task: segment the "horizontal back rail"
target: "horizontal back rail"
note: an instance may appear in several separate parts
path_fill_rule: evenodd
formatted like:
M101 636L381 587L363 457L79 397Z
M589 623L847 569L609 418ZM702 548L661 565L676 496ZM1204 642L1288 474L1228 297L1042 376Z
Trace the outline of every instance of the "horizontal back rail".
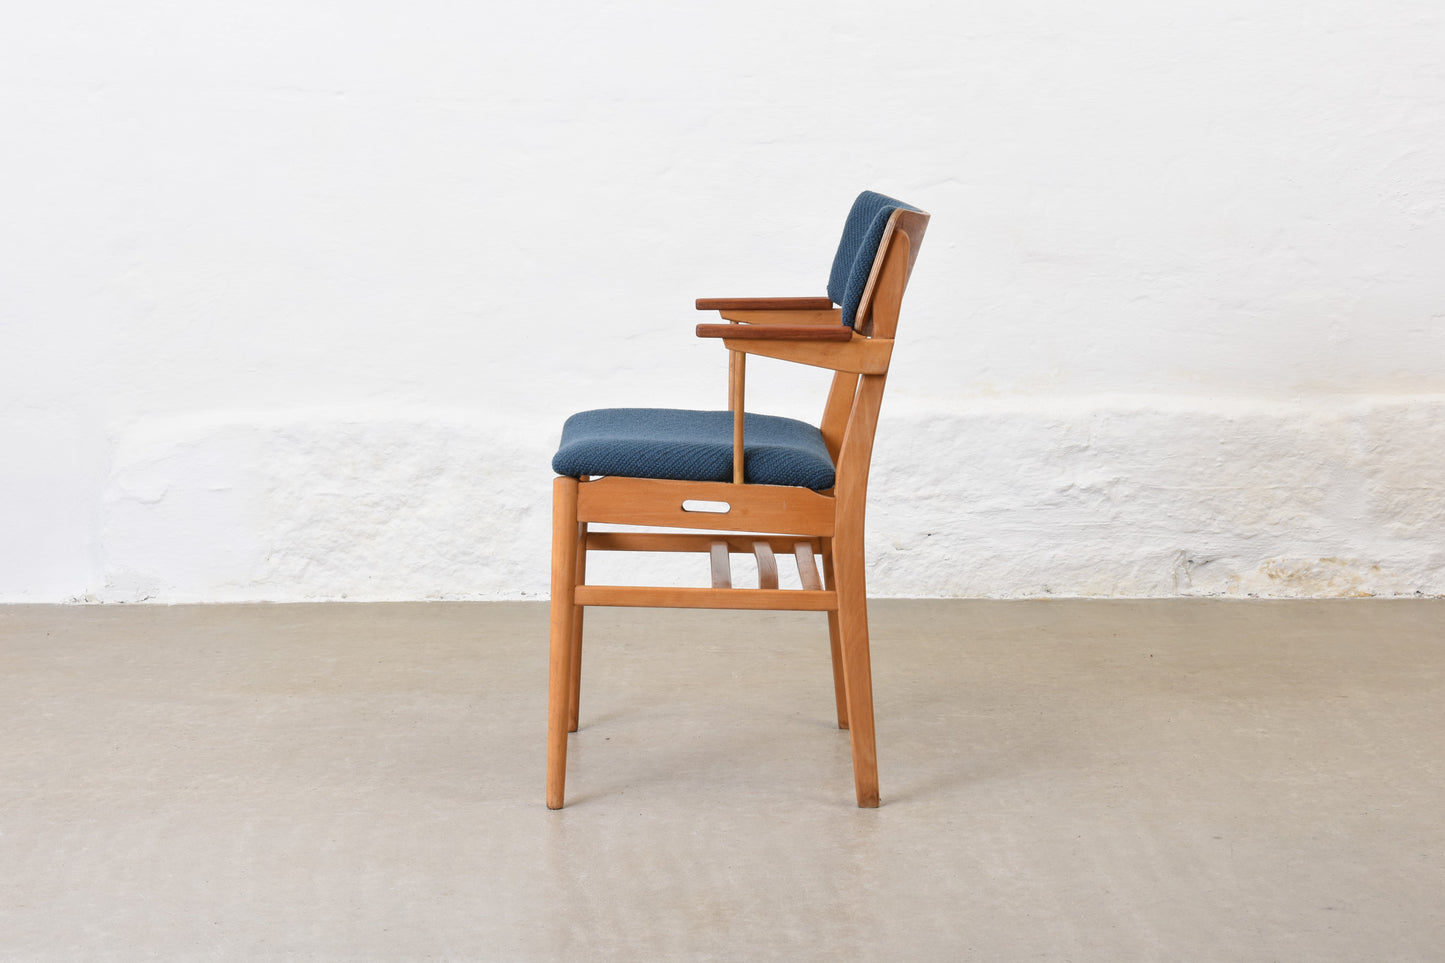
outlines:
M863 374L879 374L887 372L893 346L892 340L870 339L855 335L852 340L844 342L814 342L768 341L728 338L723 341L729 350L794 362L837 371L845 371Z

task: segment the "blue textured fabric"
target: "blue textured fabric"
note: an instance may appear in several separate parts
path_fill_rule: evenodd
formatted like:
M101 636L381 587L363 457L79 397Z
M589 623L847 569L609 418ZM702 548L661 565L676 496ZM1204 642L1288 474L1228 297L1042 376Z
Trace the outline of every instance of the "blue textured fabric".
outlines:
M571 416L564 424L561 443L552 463L555 473L565 476L617 476L702 481L732 481L733 419L732 412L642 408L615 408L586 411ZM834 466L819 430L804 422L787 418L749 413L745 415L745 482L826 490L835 484Z
M828 297L841 307L842 323L852 328L855 324L857 311L887 222L893 211L899 209L914 211L919 209L903 202L871 191L864 191L858 196L849 212L831 270L827 288Z

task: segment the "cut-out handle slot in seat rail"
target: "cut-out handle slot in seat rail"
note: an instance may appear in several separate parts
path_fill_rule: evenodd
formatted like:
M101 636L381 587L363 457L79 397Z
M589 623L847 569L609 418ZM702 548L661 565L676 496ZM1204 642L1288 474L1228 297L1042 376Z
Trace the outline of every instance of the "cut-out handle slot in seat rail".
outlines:
M690 499L683 502L681 506L684 511L697 513L716 514L728 514L731 510L731 506L728 502Z

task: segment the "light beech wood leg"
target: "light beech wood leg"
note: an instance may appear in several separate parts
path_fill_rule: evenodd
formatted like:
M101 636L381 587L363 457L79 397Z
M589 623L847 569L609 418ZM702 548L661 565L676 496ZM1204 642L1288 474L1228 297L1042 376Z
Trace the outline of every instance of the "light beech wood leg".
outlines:
M570 695L568 718L568 732L576 732L579 724L583 628L585 606L574 605L572 631ZM574 584L584 584L585 578L587 547L587 523L578 523L577 530L576 571Z
M868 635L865 574L861 524L855 532L840 531L834 541L839 609L838 615L857 803L860 808L873 808L879 806L879 798Z
M577 519L578 481L572 478L558 477L554 484L548 719L546 804L549 809L561 809L564 801L569 708L571 702L574 602L578 548L576 542L579 529Z
M849 728L847 694L844 675L838 611L829 611L827 615L838 727L845 730ZM826 537L822 542L822 552L824 587L829 590L836 591L837 587L833 566L832 539Z

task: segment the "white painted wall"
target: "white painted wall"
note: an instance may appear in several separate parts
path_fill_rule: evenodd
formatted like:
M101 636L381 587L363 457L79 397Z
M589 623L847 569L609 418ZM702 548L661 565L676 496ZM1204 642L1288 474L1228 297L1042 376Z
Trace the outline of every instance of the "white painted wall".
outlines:
M846 204L864 186L907 198L935 214L906 308L877 457L870 529L878 595L1445 594L1445 21L1438 1L1129 3L621 3L199 4L62 0L8 10L0 55L0 601L519 597L545 595L550 453L565 414L592 405L717 406L725 391L721 348L691 338L696 295L820 293ZM762 410L815 416L821 383L755 364L750 393Z

